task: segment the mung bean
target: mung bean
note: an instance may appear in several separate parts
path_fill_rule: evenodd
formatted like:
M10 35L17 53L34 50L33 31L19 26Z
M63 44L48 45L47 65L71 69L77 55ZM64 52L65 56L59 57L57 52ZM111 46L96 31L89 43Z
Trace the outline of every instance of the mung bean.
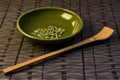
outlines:
M62 35L66 30L62 28L54 26L48 26L48 28L39 28L33 31L32 34L40 38L51 39L57 39L62 37Z

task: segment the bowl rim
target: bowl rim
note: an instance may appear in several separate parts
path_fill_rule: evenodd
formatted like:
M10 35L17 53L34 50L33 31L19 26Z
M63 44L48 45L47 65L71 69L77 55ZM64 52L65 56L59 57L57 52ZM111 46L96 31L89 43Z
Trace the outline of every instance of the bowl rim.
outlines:
M24 35L25 36L29 38L41 41L51 41L62 40L70 38L74 36L80 32L82 30L83 26L83 21L81 17L76 13L71 10L65 8L57 7L42 7L38 8L32 9L31 10L24 12L18 17L16 24L18 31ZM53 9L60 10L70 13L76 17L81 23L81 27L76 33L62 38L54 39L45 39L34 37L28 34L21 29L19 23L21 18L25 15L31 12L37 11L38 10L42 10L43 9Z

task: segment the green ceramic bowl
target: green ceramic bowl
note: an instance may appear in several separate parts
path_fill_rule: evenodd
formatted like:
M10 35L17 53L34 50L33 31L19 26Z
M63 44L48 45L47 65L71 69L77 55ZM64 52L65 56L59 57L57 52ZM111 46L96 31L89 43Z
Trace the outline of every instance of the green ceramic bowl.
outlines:
M17 23L17 27L20 32L27 37L32 39L35 40L36 40L42 43L57 43L62 42L68 40L80 32L83 26L83 22L81 18L75 13L69 10L63 8L55 7L42 7L40 8L34 9L24 13L18 18Z

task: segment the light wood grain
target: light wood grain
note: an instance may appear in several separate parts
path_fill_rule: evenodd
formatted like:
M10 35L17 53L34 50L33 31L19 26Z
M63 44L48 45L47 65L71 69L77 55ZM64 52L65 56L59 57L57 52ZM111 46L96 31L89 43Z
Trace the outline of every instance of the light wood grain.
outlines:
M21 68L34 63L40 61L44 60L57 55L64 53L70 50L72 50L81 46L85 46L84 45L95 41L102 40L106 39L110 37L114 31L114 30L108 27L104 27L99 33L83 41L77 43L73 45L71 45L69 46L56 51L49 53L46 54L32 59L18 64L8 67L2 70L3 74L9 73L10 72Z

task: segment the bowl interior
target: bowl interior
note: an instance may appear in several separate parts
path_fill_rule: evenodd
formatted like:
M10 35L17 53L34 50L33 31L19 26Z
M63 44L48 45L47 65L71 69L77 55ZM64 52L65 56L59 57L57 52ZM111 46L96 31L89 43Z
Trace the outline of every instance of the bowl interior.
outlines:
M65 9L57 8L40 8L42 9L37 9L30 11L26 13L21 16L20 17L18 20L18 25L17 23L18 28L25 36L36 39L42 39L37 36L32 34L32 32L36 30L36 29L43 28L48 28L48 26L53 26L58 27L64 29L65 29L64 35L63 33L61 38L58 39L63 39L74 35L80 31L82 27L83 24L82 21L76 13L75 15L75 13ZM44 37L43 39L45 39Z

